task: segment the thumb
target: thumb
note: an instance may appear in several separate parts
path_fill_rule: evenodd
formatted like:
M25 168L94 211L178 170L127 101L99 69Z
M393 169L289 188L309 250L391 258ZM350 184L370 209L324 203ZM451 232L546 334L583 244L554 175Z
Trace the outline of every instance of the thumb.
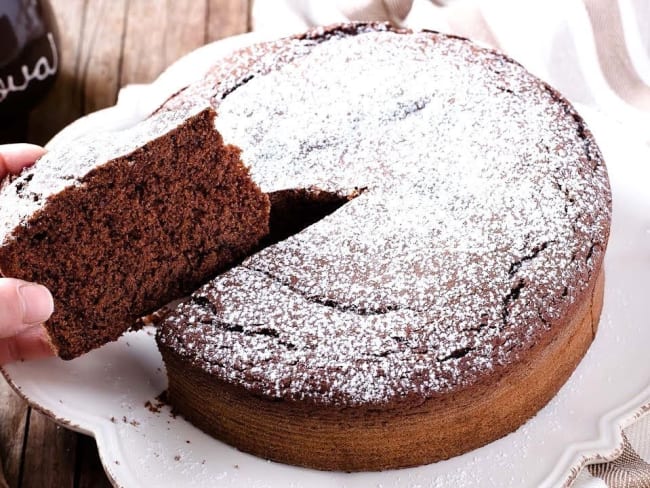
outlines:
M0 145L0 179L4 178L7 173L18 174L23 168L32 164L41 156L46 152L42 147L31 144L21 143L15 143Z
M46 321L52 313L54 307L52 295L47 288L41 285L10 278L0 278L0 337L11 337L32 326Z

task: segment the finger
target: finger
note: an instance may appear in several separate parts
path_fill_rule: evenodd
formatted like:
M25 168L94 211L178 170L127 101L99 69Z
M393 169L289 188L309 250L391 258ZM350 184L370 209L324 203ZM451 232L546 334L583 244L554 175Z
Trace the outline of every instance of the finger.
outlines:
M10 278L0 278L0 338L14 336L29 327L43 322L49 318L53 311L54 306L52 296L48 289L41 285Z
M12 337L0 339L0 364L4 364L20 360L37 359L55 355L55 351L50 342L46 331L43 326L37 325L25 330L18 334Z
M0 178L3 178L7 173L17 174L25 167L30 165L46 152L42 147L36 145L23 143L10 144L0 145Z

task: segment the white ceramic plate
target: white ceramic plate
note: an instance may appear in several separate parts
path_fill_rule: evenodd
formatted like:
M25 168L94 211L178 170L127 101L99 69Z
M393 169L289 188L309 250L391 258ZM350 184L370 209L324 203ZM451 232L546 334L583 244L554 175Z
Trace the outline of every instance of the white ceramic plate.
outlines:
M650 262L650 150L599 114L583 109L608 162L613 190L614 211L612 235L606 258L606 286L604 310L597 338L572 377L550 404L517 431L482 448L443 462L417 468L385 472L352 474L321 472L272 463L240 452L204 434L179 417L174 417L167 406L159 406L155 398L166 388L165 371L150 328L126 335L120 340L67 363L58 359L13 364L4 368L5 377L31 405L66 426L95 437L105 470L116 486L131 487L310 487L477 487L486 488L560 486L574 478L585 463L614 457L620 449L621 429L650 406L650 368L646 354L650 343L650 320L646 309ZM51 144L70 143L81 133L100 127L105 129L124 127L139 119L188 80L187 73L200 74L209 63L241 42L257 40L255 36L245 36L238 41L210 45L177 62L151 86L126 89L117 106L88 116L57 136Z

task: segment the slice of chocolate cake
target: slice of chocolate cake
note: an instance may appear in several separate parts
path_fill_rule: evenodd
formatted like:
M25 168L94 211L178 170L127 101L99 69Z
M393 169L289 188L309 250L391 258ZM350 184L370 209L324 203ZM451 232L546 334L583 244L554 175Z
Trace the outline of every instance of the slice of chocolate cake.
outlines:
M210 277L249 252L268 231L269 200L250 179L247 168L241 162L239 149L225 144L214 128L214 110L204 109L159 114L129 130L79 139L72 147L54 149L18 177L5 181L0 190L0 269L3 275L45 284L54 294L55 312L45 326L61 358L70 359L117 338L140 317L189 292Z

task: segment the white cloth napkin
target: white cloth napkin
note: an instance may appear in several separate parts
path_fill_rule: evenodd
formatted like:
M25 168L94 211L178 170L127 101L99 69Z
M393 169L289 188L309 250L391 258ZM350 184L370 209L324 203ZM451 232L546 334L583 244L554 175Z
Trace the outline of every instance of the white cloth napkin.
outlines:
M412 28L426 28L468 37L501 50L520 62L533 73L553 85L573 102L589 106L624 125L627 131L650 145L650 0L326 0L256 0L253 5L253 30L268 35L286 35L303 31L308 27L352 20L381 20ZM650 415L645 415L624 431L624 451L617 459L609 463L593 464L582 470L573 484L572 488L650 488Z
M328 24L349 20L387 20L407 27L432 29L465 36L500 49L515 58L532 72L553 85L572 101L590 106L607 114L650 143L650 67L650 0L436 0L259 0L253 3L253 27L255 31L283 35L302 31L309 26Z

